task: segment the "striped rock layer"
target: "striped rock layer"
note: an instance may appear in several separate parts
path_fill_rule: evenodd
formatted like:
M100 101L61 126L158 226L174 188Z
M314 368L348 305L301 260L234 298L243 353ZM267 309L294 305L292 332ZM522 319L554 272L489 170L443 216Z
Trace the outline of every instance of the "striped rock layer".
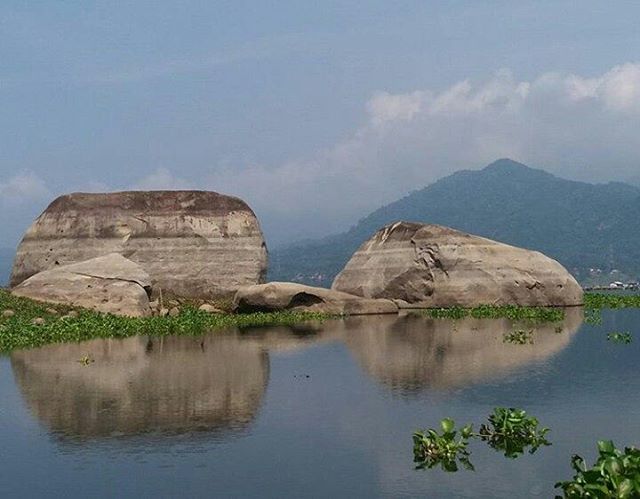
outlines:
M399 300L400 305L426 308L439 307L472 307L482 305L559 306L581 305L584 301L582 288L563 266L556 261L538 252L515 247L441 226L402 222L398 222L381 229L359 248L333 283L332 289L369 298L385 298Z
M257 217L245 202L237 198L207 191L132 191L102 194L75 193L62 196L53 201L29 228L18 248L12 271L11 286L15 286L36 273L59 266L75 263L111 253L118 253L141 266L151 277L154 293L160 290L165 294L185 297L212 298L231 295L241 286L264 282L267 265L267 250Z

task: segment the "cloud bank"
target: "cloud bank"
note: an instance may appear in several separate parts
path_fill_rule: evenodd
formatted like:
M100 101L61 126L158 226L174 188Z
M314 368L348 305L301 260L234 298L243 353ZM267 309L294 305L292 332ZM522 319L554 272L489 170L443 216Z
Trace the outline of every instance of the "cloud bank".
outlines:
M545 73L530 81L518 81L509 70L501 70L485 82L462 81L442 90L419 89L404 93L376 92L366 104L367 120L361 127L335 146L312 157L275 166L255 165L219 171L205 180L208 187L244 196L269 220L275 220L280 226L292 224L278 235L286 239L330 233L347 227L369 211L455 171L467 168L479 168L501 157L509 157L566 177L590 181L623 180L637 175L640 170L640 141L636 138L640 117L640 64L630 63L614 67L600 76L590 77L557 72Z
M363 106L365 117L361 126L332 147L303 158L277 165L259 164L239 165L214 168L198 178L182 177L184 170L161 168L127 186L98 185L90 190L129 189L170 189L191 188L208 189L241 196L256 210L271 244L333 233L345 229L370 211L457 170L479 168L501 157L509 157L569 178L591 181L626 180L640 175L640 142L637 131L640 120L640 63L629 63L613 67L601 75L587 76L557 72L545 73L529 81L519 81L509 70L500 70L484 82L461 81L443 89L415 89L404 93L376 92ZM22 173L0 183L0 204L4 209L3 221L8 222L7 208L22 213L20 206L40 206L53 195L42 180L31 173Z

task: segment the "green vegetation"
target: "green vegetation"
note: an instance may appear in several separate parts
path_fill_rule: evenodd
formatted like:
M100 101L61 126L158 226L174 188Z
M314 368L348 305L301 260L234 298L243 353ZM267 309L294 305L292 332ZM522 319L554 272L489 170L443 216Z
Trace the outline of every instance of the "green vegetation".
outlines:
M439 465L444 471L451 472L458 471L458 463L462 464L466 469L474 470L474 466L470 461L470 453L467 448L470 438L476 438L487 443L491 447L504 453L507 458L518 458L528 447L531 454L535 452L539 447L551 444L546 438L549 428L538 428L539 423L537 418L527 415L526 411L519 409L497 407L488 419L488 424L482 424L478 433L473 433L473 426L469 424L457 430L453 420L449 418L441 420L442 434L434 429L413 432L413 446L414 460L417 469L433 468Z
M468 440L472 433L472 426L468 425L459 430L455 430L455 424L452 419L446 418L441 421L442 435L432 428L425 431L416 431L413 436L413 444L414 460L417 464L417 469L433 468L439 464L444 471L451 472L458 471L458 461L467 469L474 470L473 466L469 460L469 454L467 450Z
M632 337L631 333L627 332L612 332L607 334L607 340L616 343L628 344L632 342Z
M477 307L467 309L459 307L445 308L429 309L424 312L428 317L435 318L460 319L468 317L479 319L495 319L504 318L516 321L524 321L533 323L554 322L558 322L563 320L565 316L565 311L561 308L539 307L528 307L508 305L502 306L481 305Z
M640 308L640 294L624 294L626 295L610 293L585 293L584 298L584 302L585 309L593 310L610 309L635 308Z
M585 319L585 323L592 325L602 325L602 320L601 311L604 309L613 309L640 308L640 294L626 294L604 293L585 293L584 297Z
M587 468L585 461L582 457L574 455L571 462L573 470L576 472L572 480L557 483L555 487L563 490L565 498L629 498L640 497L640 450L635 448L626 448L622 451L618 450L611 441L598 441L598 448L599 455L593 467Z
M5 290L0 290L0 352L9 352L15 349L37 347L50 343L67 342L78 342L96 338L122 338L140 334L145 335L160 336L178 334L198 335L211 330L232 327L250 327L280 325L290 325L311 320L322 320L327 318L327 314L286 312L242 314L212 314L189 307L183 308L178 316L137 318L119 317L81 309L74 310L67 306L53 306L22 298L15 297Z
M512 332L503 334L503 343L509 343L522 345L525 344L533 344L533 331L517 330Z
M538 428L539 423L536 417L530 416L522 409L504 408L494 408L494 413L488 417L489 424L483 424L479 429L480 438L488 443L491 447L504 453L505 457L516 458L523 454L525 449L529 448L529 453L533 454L539 447L550 445L544 436L549 432L549 428Z

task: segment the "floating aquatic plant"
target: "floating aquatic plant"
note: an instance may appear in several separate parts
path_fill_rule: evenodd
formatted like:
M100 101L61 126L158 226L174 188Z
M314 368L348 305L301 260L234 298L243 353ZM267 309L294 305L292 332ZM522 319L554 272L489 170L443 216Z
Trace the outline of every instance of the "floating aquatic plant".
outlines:
M565 316L565 311L561 308L512 306L512 305L500 306L482 305L477 307L465 309L460 307L427 309L425 313L428 317L439 319L460 319L468 317L479 319L497 319L504 318L516 321L525 321L534 323L553 322L558 322L563 320Z
M176 334L185 334L196 335L221 328L236 327L242 328L278 325L291 325L310 320L323 320L330 317L326 314L302 312L284 312L241 314L212 314L188 306L182 309L178 315L163 317L158 316L139 318L123 317L100 313L84 309L74 309L68 306L53 306L24 298L15 297L5 290L0 290L0 352L8 352L16 349L36 347L51 343L68 342L78 342L96 338L123 338L136 335L162 336ZM1 314L7 310L11 310L14 314ZM35 317L43 320L34 322Z
M530 416L523 409L497 407L488 418L488 423L481 425L479 432L475 433L471 424L465 426L458 430L453 420L449 418L443 419L440 424L442 432L432 429L413 432L413 446L414 460L417 469L433 468L439 465L444 471L451 472L458 471L458 462L468 469L473 470L468 445L470 439L475 438L485 442L491 447L504 453L506 457L517 458L527 450L532 453L542 446L551 445L546 438L549 428L540 428L537 418Z
M607 340L615 343L628 344L632 342L632 337L631 333L627 332L612 332L607 334Z
M533 331L517 330L503 334L503 343L509 343L522 345L525 344L533 344Z
M556 483L555 487L562 489L565 498L635 498L640 497L640 450L633 447L627 447L622 451L616 448L613 441L598 441L598 457L595 464L589 469L584 459L575 454L570 461L575 474L571 480Z

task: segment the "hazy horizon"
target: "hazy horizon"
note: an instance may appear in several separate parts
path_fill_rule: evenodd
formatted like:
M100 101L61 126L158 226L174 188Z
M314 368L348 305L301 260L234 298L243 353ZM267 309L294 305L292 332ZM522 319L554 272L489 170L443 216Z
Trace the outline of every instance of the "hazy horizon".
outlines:
M270 247L344 231L367 213L458 170L480 168L505 156L564 178L592 182L625 181L640 183L640 145L635 136L640 113L640 35L635 26L640 4L610 5L594 1L482 2L328 2L315 6L286 0L275 6L261 1L151 2L146 0L116 7L75 1L36 5L10 0L0 5L0 105L0 247L15 247L26 228L53 198L65 192L174 188L208 189L241 197L257 212Z

